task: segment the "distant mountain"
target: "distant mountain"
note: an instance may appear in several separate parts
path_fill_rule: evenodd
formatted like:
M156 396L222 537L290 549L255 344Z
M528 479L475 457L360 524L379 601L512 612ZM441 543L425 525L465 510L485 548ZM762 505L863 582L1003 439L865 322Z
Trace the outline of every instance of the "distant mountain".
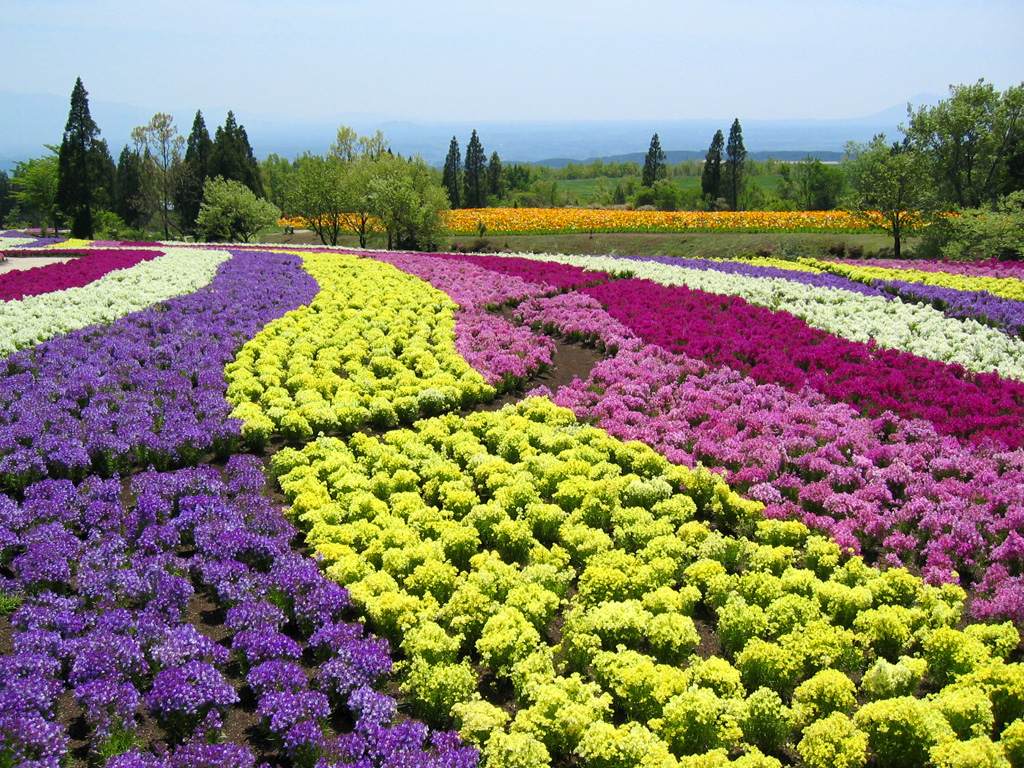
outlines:
M553 164L588 158L641 158L653 132L659 132L662 147L673 147L670 157L701 157L716 129L727 130L732 118L711 119L550 122L531 121L513 122L411 122L364 115L340 114L329 119L289 119L235 112L240 123L244 124L258 157L273 153L292 158L306 151L323 152L333 140L337 126L345 122L361 132L383 129L395 150L405 155L419 155L432 164L442 164L452 134L465 146L472 128L477 128L487 152L498 151L504 160ZM865 141L878 132L895 133L907 110L902 104L865 117L845 119L742 120L746 145L753 156L798 159L810 154L824 158L838 155L848 140ZM16 161L42 153L44 144L59 142L67 115L68 97L0 92L0 169L10 168ZM115 158L129 138L132 127L145 123L157 109L105 101L94 96L90 108ZM161 109L172 113L181 132L189 130L196 105L161 105ZM210 131L224 118L225 108L203 108ZM934 103L934 96L922 96L911 99L916 103Z
M770 159L789 162L797 162L810 158L828 162L837 162L841 160L844 153L840 151L816 150L806 151L794 150L763 150L748 153L748 159L761 161ZM532 162L531 164L555 168L563 168L572 163L600 161L611 163L631 162L642 164L646 155L644 151L624 154L584 159L560 158L550 158ZM671 150L665 152L667 163L675 163L691 160L704 160L705 150Z

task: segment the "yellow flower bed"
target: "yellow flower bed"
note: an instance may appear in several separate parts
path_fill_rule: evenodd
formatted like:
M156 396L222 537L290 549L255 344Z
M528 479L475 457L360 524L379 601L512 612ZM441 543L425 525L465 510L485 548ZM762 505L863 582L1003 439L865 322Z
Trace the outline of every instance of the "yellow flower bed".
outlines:
M983 291L1002 298L1024 302L1024 280L1012 277L971 276L944 272L934 272L911 269L893 268L840 264L808 258L799 261L806 266L840 275L852 280L869 284L875 280L892 280L917 283L965 291Z
M496 391L456 352L454 340L454 302L422 280L386 264L341 253L294 252L303 259L304 268L319 282L320 291L311 303L272 322L242 347L234 361L226 366L227 397L234 407L233 416L243 421L243 436L257 444L278 433L291 440L306 440L320 432L350 433L367 425L385 428L492 399Z
M962 624L965 593L955 585L931 586L901 568L874 569L797 521L765 520L759 503L740 497L710 471L676 466L641 443L619 441L543 398L533 398L495 413L441 416L377 437L326 438L276 454L271 467L328 575L345 585L373 628L402 650L399 684L412 713L439 727L453 726L482 749L484 768L540 768L544 766L696 768L782 768L770 754L799 754L806 767L863 766L870 753L880 767L923 765L947 753L983 747L996 754L1019 747L1024 711L1024 667L1010 660L1021 639L1013 624Z

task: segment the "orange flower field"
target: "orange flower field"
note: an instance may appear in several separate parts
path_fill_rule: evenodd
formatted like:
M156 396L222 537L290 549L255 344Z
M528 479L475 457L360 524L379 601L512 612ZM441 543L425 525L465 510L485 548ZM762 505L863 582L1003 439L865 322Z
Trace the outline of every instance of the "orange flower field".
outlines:
M751 211L729 212L680 211L675 212L570 208L485 208L481 209L457 209L445 213L446 224L453 234L473 234L478 232L482 223L490 234L598 232L642 232L661 233L703 231L748 232L805 231L822 232L846 232L869 231L881 223L881 217L866 222L862 217L843 211ZM279 225L303 228L306 223L300 218L280 219Z

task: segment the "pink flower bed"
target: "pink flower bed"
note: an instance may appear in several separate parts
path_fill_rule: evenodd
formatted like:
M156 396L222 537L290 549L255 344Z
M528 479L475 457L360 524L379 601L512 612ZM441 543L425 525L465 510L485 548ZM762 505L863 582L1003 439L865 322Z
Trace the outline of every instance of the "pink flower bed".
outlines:
M682 287L668 287L644 280L621 280L582 289L605 306L609 314L645 341L720 366L728 366L751 376L757 382L779 384L793 392L810 387L834 401L848 403L865 415L876 416L888 410L906 418L929 420L939 432L973 443L991 442L1010 449L1024 445L1024 383L1007 380L993 374L971 374L961 367L839 338L811 327L793 315L751 305L739 298L715 295Z
M45 265L6 273L0 276L0 300L9 301L65 289L84 286L115 270L127 268L160 255L161 251L149 250L92 250L69 261ZM44 255L53 256L75 255L75 251L65 252L46 251Z

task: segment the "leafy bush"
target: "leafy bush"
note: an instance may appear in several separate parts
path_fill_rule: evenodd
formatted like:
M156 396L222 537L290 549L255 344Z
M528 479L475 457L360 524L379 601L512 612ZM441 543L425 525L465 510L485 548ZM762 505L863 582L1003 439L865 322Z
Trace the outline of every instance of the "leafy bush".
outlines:
M840 671L832 669L826 669L818 672L795 689L793 696L793 702L796 719L803 725L827 717L833 713L850 714L856 705L856 689L852 680Z
M777 693L769 689L759 688L750 695L745 702L740 720L740 724L745 741L769 752L777 752L788 741L791 729L791 713Z
M1024 259L1024 191L1017 191L1002 199L994 210L988 208L962 209L953 215L942 218L926 229L922 250L925 255L953 260Z
M850 718L840 713L836 712L806 728L796 750L808 768L863 768L867 760L868 737L864 732L858 729Z
M928 765L931 748L953 737L952 730L938 709L932 703L910 697L900 697L868 703L854 715L854 723L867 734L868 742L875 764L880 768L924 768Z
M197 229L208 241L246 242L261 229L275 225L281 213L272 203L257 197L243 183L218 177L206 180L203 189L203 199L197 221Z
M670 746L673 752L680 755L695 754L719 748L730 749L738 743L742 734L737 722L738 708L732 700L722 699L708 689L692 689L675 696L665 704L662 717L651 720L651 726Z
M987 736L981 736L967 741L951 741L943 743L933 748L931 752L931 764L936 768L1010 768L1010 764L999 745L994 744Z

